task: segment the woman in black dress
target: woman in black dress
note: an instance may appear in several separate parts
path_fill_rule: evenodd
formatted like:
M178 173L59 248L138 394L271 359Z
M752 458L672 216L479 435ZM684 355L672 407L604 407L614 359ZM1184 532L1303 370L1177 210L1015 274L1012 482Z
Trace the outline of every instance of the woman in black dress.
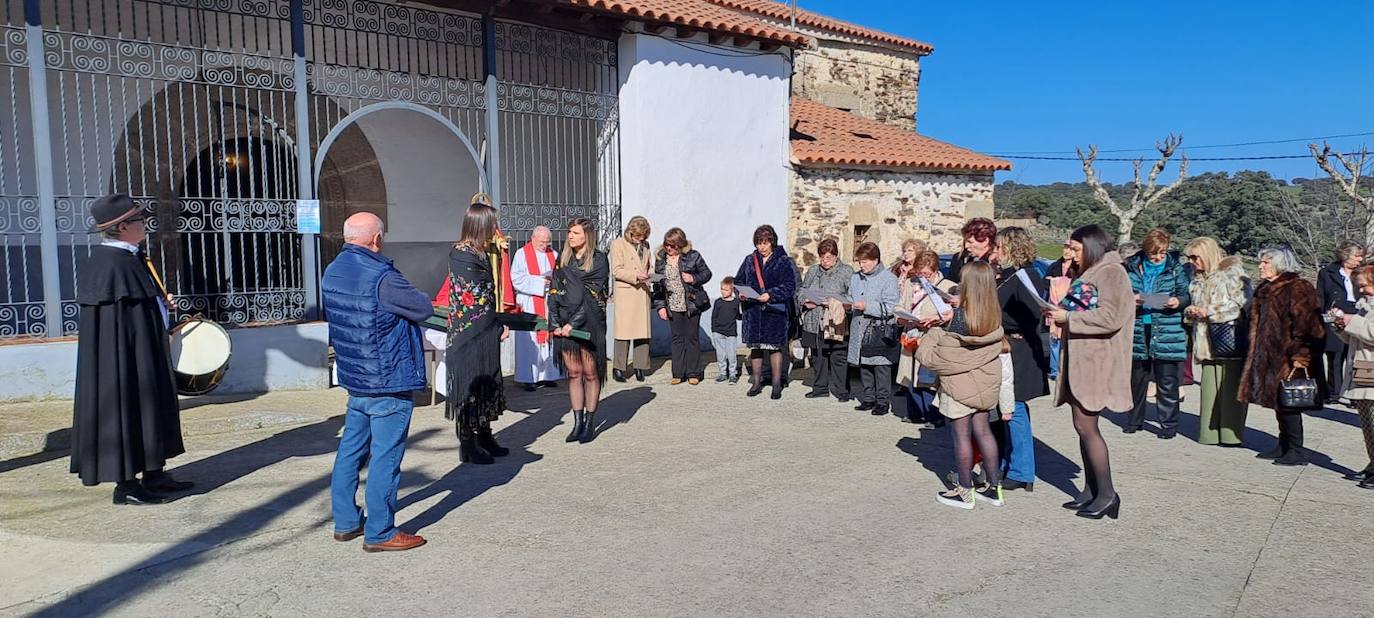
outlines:
M498 213L493 207L475 202L468 209L463 221L461 238L451 251L449 257L452 292L449 297L449 330L445 355L448 389L445 416L454 421L460 444L460 461L478 464L491 464L494 457L507 455L509 450L498 445L492 435L491 424L505 409L499 344L510 334L497 320L501 300L496 297L494 272L489 252L498 234Z
M574 419L572 431L565 441L587 443L595 437L594 417L606 368L606 308L608 300L609 264L606 254L595 247L596 235L590 219L578 218L569 223L565 248L560 257L559 268L553 271L548 298L548 325L556 340L555 346L560 366L568 377L570 401ZM590 334L588 339L574 337L574 330Z

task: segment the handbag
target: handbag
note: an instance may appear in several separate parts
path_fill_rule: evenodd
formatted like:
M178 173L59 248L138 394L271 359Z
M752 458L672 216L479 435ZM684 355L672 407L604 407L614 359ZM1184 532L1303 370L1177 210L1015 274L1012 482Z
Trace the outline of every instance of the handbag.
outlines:
M1212 357L1216 359L1243 359L1247 355L1249 339L1249 324L1247 319L1239 318L1230 322L1218 323L1208 323L1207 328L1207 335Z
M756 253L752 256L760 293L766 293L767 289L763 276L760 262ZM775 313L788 314L788 304L785 302L769 302L765 304L765 311L769 311Z
M901 333L893 318L884 318L868 320L860 340L860 357L883 357L895 363L899 355Z
M1306 368L1302 368L1303 377L1299 378L1293 377L1299 368L1295 367L1289 373L1287 377L1280 382L1278 397L1278 407L1295 410L1310 410L1321 409L1323 406L1319 399L1317 382L1309 376Z
M1354 360L1352 364L1353 369L1352 376L1352 384L1357 387L1361 387L1374 388L1374 361L1360 360Z

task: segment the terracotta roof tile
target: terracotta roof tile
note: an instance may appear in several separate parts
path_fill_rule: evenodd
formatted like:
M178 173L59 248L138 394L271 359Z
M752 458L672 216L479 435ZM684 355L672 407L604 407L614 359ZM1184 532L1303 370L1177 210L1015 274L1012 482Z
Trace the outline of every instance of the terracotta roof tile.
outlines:
M791 123L793 128L791 140L792 159L800 165L856 166L901 169L928 169L970 171L987 171L1010 170L1012 165L1004 160L984 155L913 132L867 119L799 97L793 97L791 103Z
M810 44L810 38L779 27L757 18L713 4L707 0L555 0L561 4L577 8L609 14L640 22L695 28L705 31L742 36L794 47L805 47Z
M797 12L797 24L850 36L881 42L897 46L909 48L921 54L928 54L934 51L932 45L916 40L902 37L843 21L799 8ZM791 10L787 3L774 0L708 0L714 4L779 20L789 21L791 17Z

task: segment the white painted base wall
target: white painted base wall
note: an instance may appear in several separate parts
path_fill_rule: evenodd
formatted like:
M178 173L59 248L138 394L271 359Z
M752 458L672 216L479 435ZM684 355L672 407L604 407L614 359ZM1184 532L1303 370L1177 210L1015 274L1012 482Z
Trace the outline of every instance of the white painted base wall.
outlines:
M305 390L328 387L327 351L327 324L315 323L229 330L234 350L225 377L215 394L234 394L257 393L276 390ZM0 403L52 399L70 399L74 392L77 343L71 342L0 346Z

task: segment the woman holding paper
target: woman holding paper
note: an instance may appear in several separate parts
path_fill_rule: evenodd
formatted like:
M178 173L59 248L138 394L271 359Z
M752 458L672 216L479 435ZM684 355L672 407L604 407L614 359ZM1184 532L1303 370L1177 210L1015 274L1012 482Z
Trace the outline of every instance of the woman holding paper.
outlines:
M905 421L939 427L946 423L935 401L936 377L933 372L921 367L914 354L924 329L947 322L952 316L953 308L946 299L955 286L953 282L945 278L939 269L940 259L937 253L927 250L918 254L913 262L914 291L903 308L916 320L898 318L899 322L906 330L902 337L902 348L897 371L897 384L906 388L907 414Z
M891 411L892 367L896 364L900 347L894 315L899 297L898 283L891 271L882 267L880 250L875 243L864 242L855 251L856 272L851 278L849 289L853 302L851 308L852 317L847 362L858 367L863 389L859 396L860 404L854 409L868 412L877 417Z
M995 245L997 230L995 223L989 219L980 217L969 220L961 229L961 236L963 240L963 250L954 256L946 272L946 276L955 283L959 283L960 274L964 265L975 262L989 262L992 250Z
M751 350L751 387L746 394L751 397L759 395L763 388L763 361L766 356L770 365L772 386L771 399L780 399L786 377L784 371L783 350L789 343L792 308L797 286L797 273L795 264L778 242L777 233L771 225L764 224L755 229L752 238L755 248L743 261L735 276L735 287L743 303L743 341Z
M560 256L559 267L553 274L548 295L548 326L555 337L560 367L568 379L569 393L574 426L566 442L590 442L595 436L594 414L597 408L606 366L606 308L608 299L609 265L606 255L595 248L596 235L589 218L576 218L569 225L565 247Z
M615 306L613 378L620 383L626 381L632 357L635 378L640 382L644 382L644 373L650 366L650 343L651 271L653 263L653 253L649 246L650 224L643 216L634 216L628 222L622 236L612 241L609 248L611 273L614 278L613 301Z
M1112 482L1109 452L1099 426L1099 415L1106 410L1125 412L1131 405L1130 383L1132 326L1135 310L1134 296L1126 272L1109 236L1100 226L1089 225L1076 229L1070 238L1078 275L1059 307L1042 309L1044 315L1063 327L1064 336L1055 405L1069 404L1082 455L1086 485L1081 497L1061 505L1082 517L1100 519L1105 516L1117 518L1121 502Z
M798 295L804 309L801 319L801 338L803 346L811 351L815 373L811 390L805 397L816 398L832 395L842 402L850 401L847 355L848 346L842 330L833 326L834 321L827 321L827 314L833 314L831 299L848 296L850 281L854 273L853 268L839 260L837 240L827 237L818 245L819 263L811 267L804 276ZM830 297L823 300L821 296Z
M1184 311L1191 303L1190 285L1192 276L1190 267L1183 263L1178 252L1170 250L1171 239L1165 230L1156 228L1148 232L1142 241L1142 251L1126 259L1126 267L1137 304L1134 332L1132 376L1133 409L1124 428L1124 433L1134 433L1143 426L1146 413L1146 398L1149 382L1156 383L1156 418L1160 428L1159 439L1171 439L1176 436L1180 408L1179 389L1182 378L1182 366L1187 357L1187 334L1182 321Z
M1033 492L1036 471L1033 435L1028 402L1049 394L1047 378L1048 358L1041 335L1045 328L1041 308L1048 286L1034 266L1038 248L1030 235L1021 227L1008 227L999 230L993 256L998 269L998 299L1002 312L1002 324L1010 346L1013 374L1015 402L1012 409L1001 409L1001 422L993 428L998 441L1005 489L1022 489Z
M712 273L701 254L693 249L682 229L673 227L665 234L662 246L658 251L655 272L662 279L655 287L653 304L659 318L670 323L672 360L672 384L676 385L686 381L692 385L698 385L703 377L700 359L700 321L702 313L711 307L711 301L703 286L711 280Z

